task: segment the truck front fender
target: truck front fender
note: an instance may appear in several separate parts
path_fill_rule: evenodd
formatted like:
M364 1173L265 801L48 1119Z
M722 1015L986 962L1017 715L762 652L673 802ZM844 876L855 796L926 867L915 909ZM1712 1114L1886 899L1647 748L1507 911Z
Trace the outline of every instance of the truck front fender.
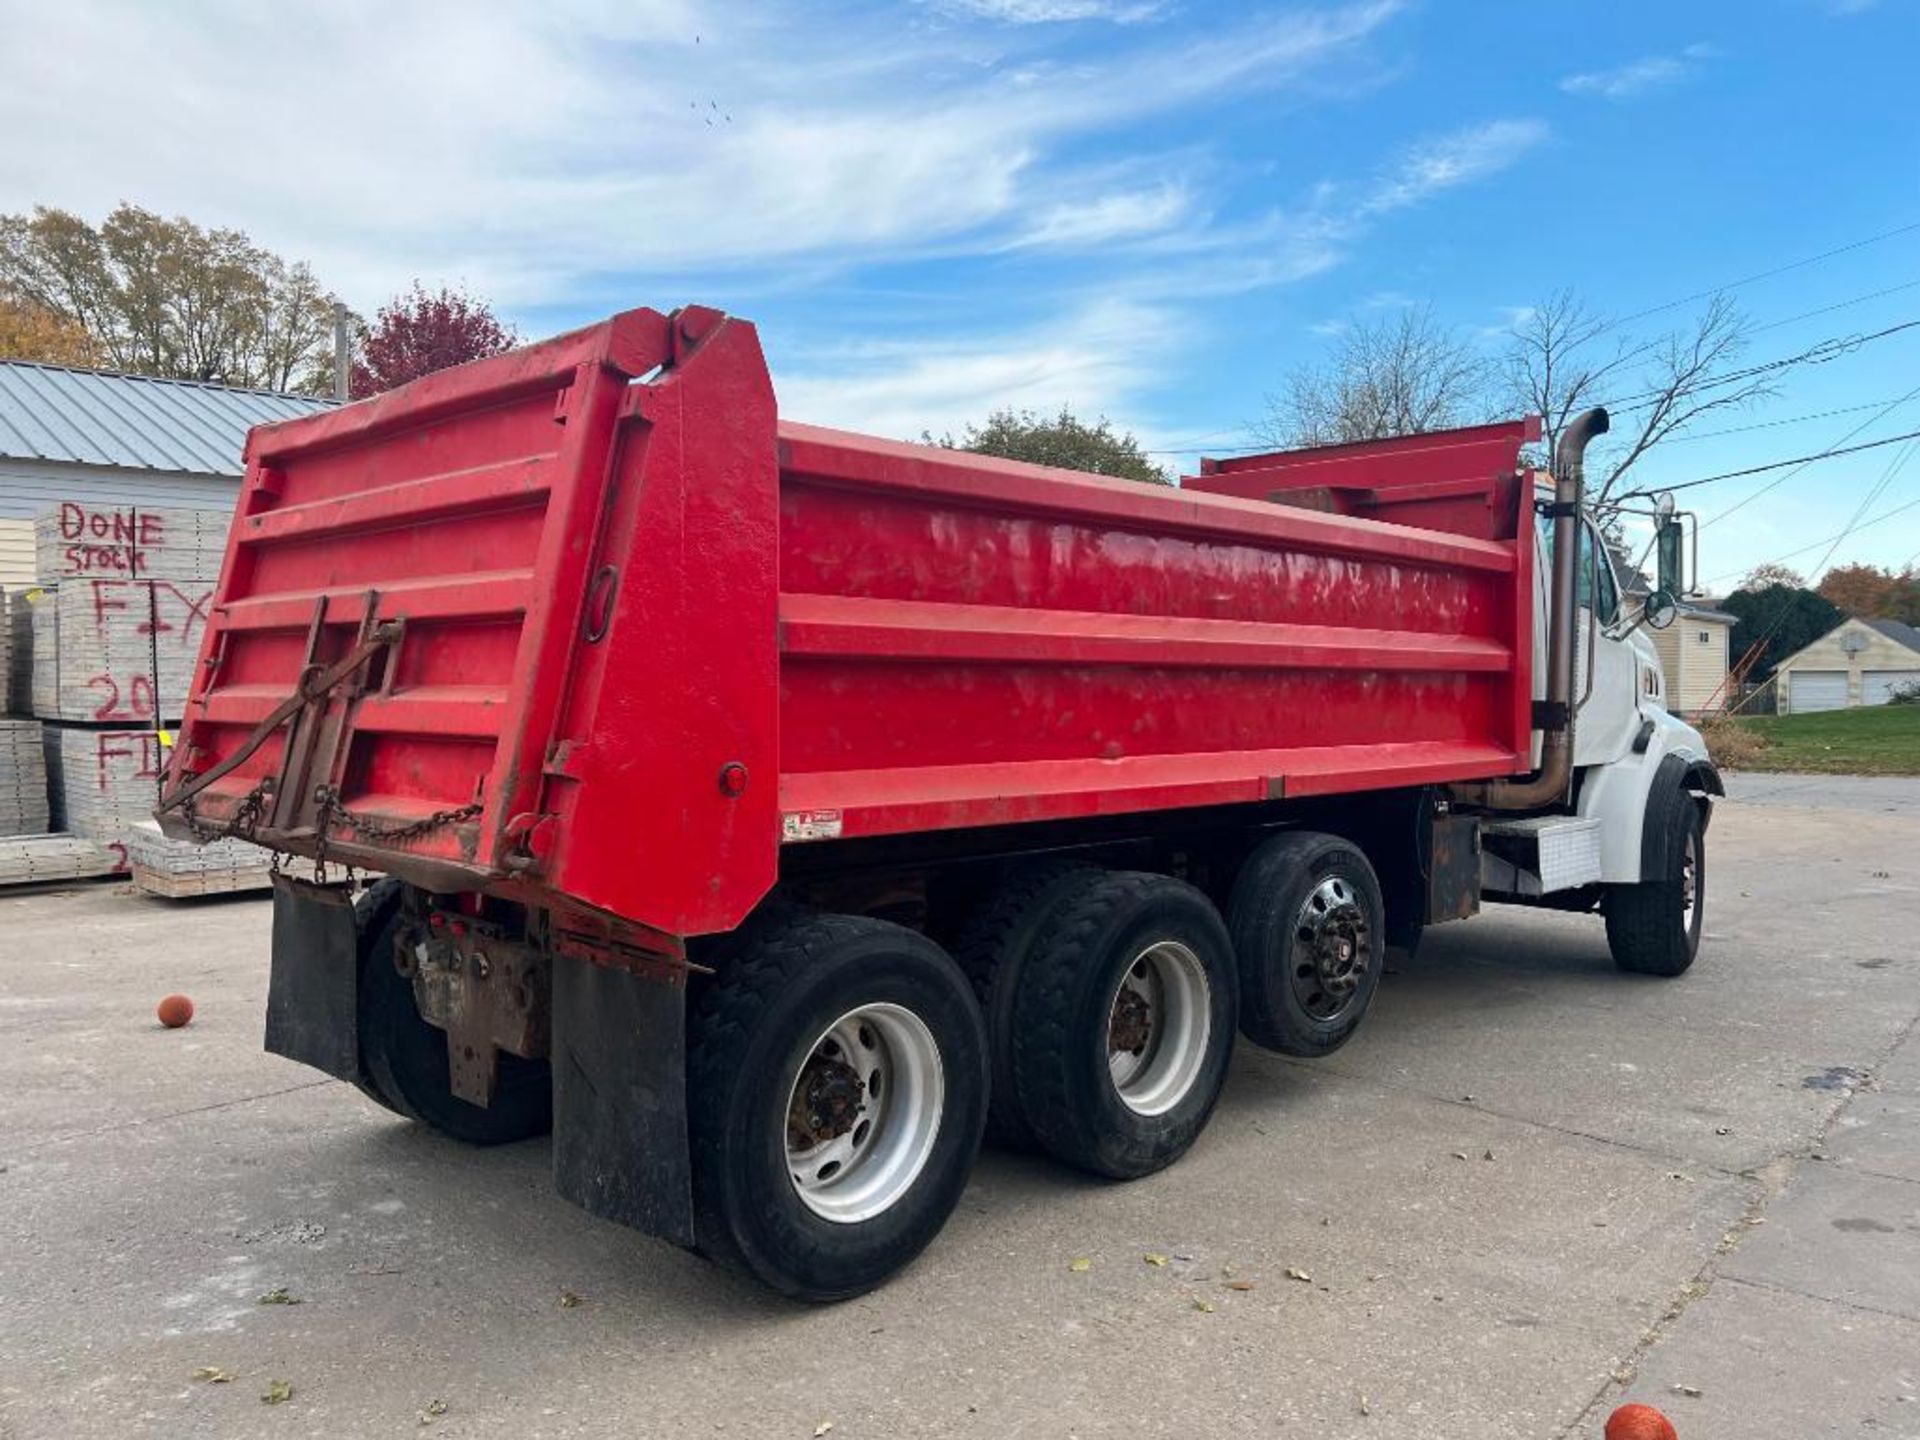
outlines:
M1666 874L1666 834L1644 823L1653 805L1675 787L1711 796L1724 795L1724 785L1696 732L1682 723L1664 716L1666 723L1653 725L1645 747L1583 771L1577 813L1601 821L1601 879L1608 884L1636 884L1649 877Z

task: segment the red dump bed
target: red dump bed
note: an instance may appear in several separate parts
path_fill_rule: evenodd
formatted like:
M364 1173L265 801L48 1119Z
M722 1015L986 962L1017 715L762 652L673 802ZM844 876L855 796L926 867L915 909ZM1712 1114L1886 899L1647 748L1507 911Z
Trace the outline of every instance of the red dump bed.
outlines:
M1516 424L1369 451L1327 451L1219 465L1175 490L781 423L752 326L692 308L670 317L645 310L328 413L258 429L170 780L170 829L236 827L280 848L397 872L423 883L589 907L677 936L736 924L775 880L780 845L1490 777L1527 769L1532 554Z

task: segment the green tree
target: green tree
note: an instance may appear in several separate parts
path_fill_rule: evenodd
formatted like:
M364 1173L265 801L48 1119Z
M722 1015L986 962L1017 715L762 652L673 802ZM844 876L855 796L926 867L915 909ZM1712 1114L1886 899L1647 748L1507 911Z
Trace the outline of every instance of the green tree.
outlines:
M167 218L123 202L97 228L71 212L37 206L31 214L0 215L0 300L49 313L88 334L105 366L136 373L282 390L327 390L332 328L331 304L308 266L274 255L238 230L202 227L183 217Z
M1781 661L1830 632L1847 617L1817 591L1770 583L1757 589L1734 591L1718 607L1738 618L1731 636L1731 653L1735 661L1744 656L1753 644L1764 639L1765 646L1750 676L1756 681L1768 678Z
M1152 462L1131 432L1116 432L1105 417L1092 426L1081 421L1064 405L1056 418L1046 418L1030 410L1001 409L990 415L984 425L968 425L962 437L923 435L923 442L1014 460L1159 484L1171 484L1169 476Z

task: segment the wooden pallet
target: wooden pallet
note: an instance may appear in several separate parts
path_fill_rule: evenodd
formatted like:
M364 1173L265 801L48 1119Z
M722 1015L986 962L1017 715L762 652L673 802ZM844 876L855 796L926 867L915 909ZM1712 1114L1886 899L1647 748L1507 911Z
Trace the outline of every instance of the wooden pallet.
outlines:
M175 872L145 865L136 860L131 864L131 876L134 887L140 892L171 900L267 890L271 887L270 870L264 866L239 870L214 870Z

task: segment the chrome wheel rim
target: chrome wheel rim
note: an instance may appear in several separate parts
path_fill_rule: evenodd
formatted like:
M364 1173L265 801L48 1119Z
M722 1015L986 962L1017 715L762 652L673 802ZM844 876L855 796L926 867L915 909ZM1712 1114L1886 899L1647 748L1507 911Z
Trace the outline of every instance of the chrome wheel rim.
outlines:
M1336 1019L1357 999L1371 964L1371 925L1351 882L1335 874L1322 880L1308 895L1296 917L1289 983L1301 1008L1314 1020L1323 1022Z
M1698 891L1696 837L1693 830L1689 828L1684 845L1681 880L1682 906L1681 918L1683 930L1690 932L1693 926L1699 895Z
M819 1035L808 1048L785 1102L784 1120L787 1169L796 1194L812 1213L833 1223L850 1224L874 1218L895 1204L912 1186L925 1167L938 1134L944 1103L944 1069L938 1044L928 1026L915 1013L892 1003L876 1003L849 1010Z
M1131 1111L1148 1117L1168 1112L1189 1093L1202 1068L1211 1031L1211 989L1205 969L1196 953L1180 942L1165 939L1146 947L1122 973L1109 1004L1107 1030L1109 1074L1119 1098Z

